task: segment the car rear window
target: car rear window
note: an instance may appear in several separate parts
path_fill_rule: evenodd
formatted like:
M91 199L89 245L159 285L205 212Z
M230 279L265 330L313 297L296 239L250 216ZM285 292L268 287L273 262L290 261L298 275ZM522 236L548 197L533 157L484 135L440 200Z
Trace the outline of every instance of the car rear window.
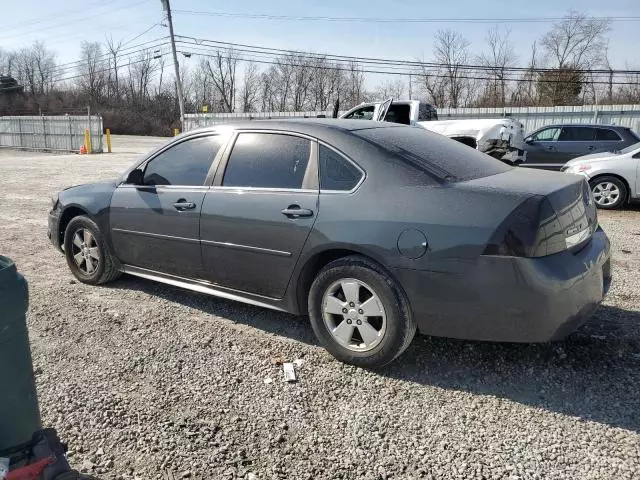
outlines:
M608 129L603 129L601 128L596 130L596 140L601 141L617 141L622 140L620 136L614 130Z
M444 181L457 181L468 180L502 173L512 168L504 163L461 143L418 127L397 127L395 128L375 128L353 131L352 133L388 151L406 162L431 174Z

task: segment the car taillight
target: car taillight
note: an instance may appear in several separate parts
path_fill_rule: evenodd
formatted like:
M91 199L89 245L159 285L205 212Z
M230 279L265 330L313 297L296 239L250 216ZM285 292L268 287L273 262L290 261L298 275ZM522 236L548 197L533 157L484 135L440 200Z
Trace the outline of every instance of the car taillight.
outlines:
M495 231L487 244L484 255L493 255L527 257L540 257L557 253L580 244L590 237L593 230L587 221L572 221L568 227L564 225L548 199L544 196L536 195L529 198L523 202L512 212L508 215ZM576 200L582 205L583 212L585 202L582 197Z
M522 202L515 210L510 213L494 232L484 251L484 255L494 255L528 257L534 257L546 255L560 251L566 248L559 220L549 201L543 196L535 195Z

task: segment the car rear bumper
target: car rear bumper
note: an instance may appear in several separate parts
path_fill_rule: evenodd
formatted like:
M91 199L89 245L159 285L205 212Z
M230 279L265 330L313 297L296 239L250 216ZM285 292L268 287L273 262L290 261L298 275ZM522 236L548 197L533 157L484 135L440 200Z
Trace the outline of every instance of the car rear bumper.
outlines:
M60 226L60 212L56 210L49 211L48 220L48 229L47 233L48 237L55 248L62 251L62 247L60 243Z
M460 262L451 272L396 269L394 273L407 293L421 334L476 340L515 342L543 342L563 338L585 322L603 299L611 284L610 243L604 231L598 228L588 243L577 251L566 251L541 258L527 258L492 256L480 256L476 261Z

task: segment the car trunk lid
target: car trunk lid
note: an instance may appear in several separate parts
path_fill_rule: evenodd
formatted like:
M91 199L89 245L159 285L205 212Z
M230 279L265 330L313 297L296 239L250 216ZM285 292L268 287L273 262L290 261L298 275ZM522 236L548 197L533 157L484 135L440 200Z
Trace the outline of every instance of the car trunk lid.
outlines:
M548 255L585 244L596 230L598 225L596 208L587 183L581 176L564 174L540 170L529 170L514 168L504 173L471 180L463 183L472 188L489 189L497 193L502 192L522 197L522 202L502 222L487 245L486 254L509 254L535 257Z

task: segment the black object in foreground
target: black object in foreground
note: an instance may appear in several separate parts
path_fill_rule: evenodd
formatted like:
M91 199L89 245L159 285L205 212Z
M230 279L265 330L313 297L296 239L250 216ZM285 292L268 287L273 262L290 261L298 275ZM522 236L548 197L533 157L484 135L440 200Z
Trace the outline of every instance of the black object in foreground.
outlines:
M17 271L15 264L8 257L0 256L0 392L0 450L29 441L33 433L41 428L40 417L35 385L26 320L26 314L28 306L28 288L25 279Z

